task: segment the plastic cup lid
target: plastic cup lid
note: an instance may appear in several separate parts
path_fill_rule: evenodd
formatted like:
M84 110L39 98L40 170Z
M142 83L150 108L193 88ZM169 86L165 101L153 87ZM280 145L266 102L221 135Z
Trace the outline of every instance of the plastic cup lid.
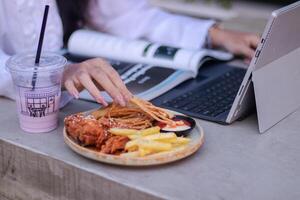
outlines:
M35 71L38 66L38 68L39 72L46 71L52 71L59 70L64 67L67 62L66 58L58 54L49 52L43 52L40 58L40 61L38 65L35 65L35 52L29 52L25 53L17 54L8 59L6 63L6 67L8 71L13 72L31 72Z

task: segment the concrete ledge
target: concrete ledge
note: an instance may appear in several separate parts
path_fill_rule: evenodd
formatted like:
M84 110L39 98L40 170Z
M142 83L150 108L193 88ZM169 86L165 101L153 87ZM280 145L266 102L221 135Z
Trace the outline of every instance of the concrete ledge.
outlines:
M9 200L9 199L18 200L28 200L33 199L50 200L54 199L65 200L84 200L97 200L101 199L110 200L118 199L127 200L139 200L143 199L147 200L160 198L140 192L134 189L96 175L92 173L82 170L63 162L52 158L17 146L1 140L0 141L0 199Z
M198 120L205 132L205 142L202 148L192 156L184 160L166 165L140 168L124 167L108 165L87 159L75 153L64 144L62 133L64 117L69 114L92 109L99 105L78 100L73 101L60 112L59 119L60 126L51 133L43 134L26 134L19 128L14 102L0 97L0 195L0 199L19 200L49 200L53 199L64 200L70 199L91 200L100 199L111 200L120 199L124 200L163 199L213 200L218 199L269 200L289 200L300 199L300 167L300 137L299 133L300 115L300 110L290 115L265 134L258 134L257 118L253 115L240 122L236 122L228 126L220 125L206 121Z

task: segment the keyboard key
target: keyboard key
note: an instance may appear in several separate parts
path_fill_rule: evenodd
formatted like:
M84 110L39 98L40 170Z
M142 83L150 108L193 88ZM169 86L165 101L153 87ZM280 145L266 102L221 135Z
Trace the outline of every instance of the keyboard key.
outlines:
M199 105L197 104L199 103L191 103L187 105L182 108L182 109L187 111L191 110Z
M200 113L204 115L208 115L212 112L208 110L204 110L200 112Z

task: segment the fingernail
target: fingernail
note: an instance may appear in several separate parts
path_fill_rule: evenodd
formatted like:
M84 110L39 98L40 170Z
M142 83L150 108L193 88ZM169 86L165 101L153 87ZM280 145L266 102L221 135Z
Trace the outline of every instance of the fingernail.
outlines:
M126 101L129 102L133 96L132 94L128 92L129 93L126 93L123 95Z
M130 99L129 95L124 95L124 100L127 102L129 102Z
M75 99L79 99L79 94L76 92L75 92L72 94Z
M131 94L129 96L129 100L131 100L134 96L135 95Z
M108 104L102 97L99 97L95 100L100 104L101 104L105 107L109 105Z
M126 102L124 100L122 96L118 96L117 99L119 104L124 107L125 105L126 107Z

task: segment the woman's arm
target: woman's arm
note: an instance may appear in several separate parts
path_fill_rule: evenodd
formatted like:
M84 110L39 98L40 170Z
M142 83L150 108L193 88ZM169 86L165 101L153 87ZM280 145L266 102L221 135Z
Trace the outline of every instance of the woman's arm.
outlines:
M98 5L90 4L90 17L92 26L100 31L102 31L129 38L144 38L154 42L157 42L190 49L200 49L205 43L208 37L212 43L212 47L219 48L223 48L231 53L245 57L248 62L252 57L259 41L259 36L255 34L244 33L240 32L221 29L214 25L214 21L210 20L204 20L168 13L161 10L150 5L147 0L100 0L95 1Z
M116 35L124 37L136 39L137 38L144 38L151 41L191 49L199 49L204 45L208 33L208 29L215 23L211 20L202 20L168 13L161 10L150 5L147 0L98 0L96 5L90 4L90 15L91 23L96 29Z
M7 97L11 99L15 99L15 95L12 80L10 74L6 71L5 66L6 61L8 60L9 56L7 55L0 49L0 96L3 96Z

